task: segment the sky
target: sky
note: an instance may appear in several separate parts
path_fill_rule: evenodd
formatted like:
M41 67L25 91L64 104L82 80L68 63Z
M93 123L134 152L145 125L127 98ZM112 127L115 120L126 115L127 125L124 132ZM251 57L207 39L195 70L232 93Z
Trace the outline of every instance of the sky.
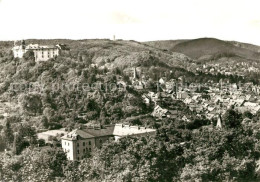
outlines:
M156 0L0 0L0 40L16 40L33 38L42 39L53 39L57 38L78 39L107 38L113 39L113 34L118 39L143 41L185 39L191 39L205 37L212 37L224 40L233 40L260 45L260 0Z

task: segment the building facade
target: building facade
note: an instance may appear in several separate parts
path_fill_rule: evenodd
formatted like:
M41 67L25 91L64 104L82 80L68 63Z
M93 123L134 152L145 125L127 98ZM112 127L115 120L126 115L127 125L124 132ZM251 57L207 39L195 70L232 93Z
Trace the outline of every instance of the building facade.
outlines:
M136 126L132 126L120 124L115 124L117 125L109 125L101 127L87 127L83 129L78 129L74 130L61 138L62 147L64 151L67 155L68 160L79 160L83 159L86 154L93 151L94 148L100 148L102 145L104 143L110 139L116 140L116 141L123 137L128 136L137 136L150 135L154 135L156 134L156 130L143 127Z
M24 53L26 53L28 51L33 51L34 53L35 60L36 62L41 61L46 61L59 55L60 53L63 49L67 51L69 49L63 44L59 44L55 46L41 46L38 44L31 44L27 45L26 46L25 41L22 41L21 45L16 45L16 43L14 43L14 46L12 50L14 55L14 57L21 58L23 57Z

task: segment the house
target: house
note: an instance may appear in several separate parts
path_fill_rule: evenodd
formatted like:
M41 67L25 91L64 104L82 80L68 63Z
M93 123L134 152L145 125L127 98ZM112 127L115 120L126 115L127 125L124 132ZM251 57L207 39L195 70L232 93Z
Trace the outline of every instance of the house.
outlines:
M189 97L188 93L184 91L180 91L182 92L177 92L177 99L179 99L183 100L187 98L188 97Z
M166 82L166 77L161 77L163 78L160 78L158 82L160 83L158 84L165 84Z
M46 61L59 55L62 50L65 49L66 51L69 50L64 44L59 44L55 46L50 45L46 46L41 46L38 44L32 44L26 45L24 39L21 44L22 45L16 45L16 41L14 44L14 46L12 49L14 56L14 57L21 58L22 58L24 54L28 51L33 51L34 53L35 60L36 62L41 61Z
M156 106L155 107L152 113L152 115L153 117L164 118L168 115L165 114L169 111L166 109L164 109L158 105Z
M67 158L70 160L78 160L83 159L86 154L93 151L94 148L99 148L103 145L102 144L109 140L111 138L115 140L116 141L123 137L130 136L140 136L155 135L157 130L143 127L126 125L120 124L116 124L114 125L108 125L100 127L87 127L83 129L76 129L69 133L61 137L63 151L67 153Z
M150 99L148 95L147 94L143 94L142 97L143 100L146 105L149 105L150 103Z
M174 119L178 118L179 114L178 110L170 109L167 113L167 117L170 118Z

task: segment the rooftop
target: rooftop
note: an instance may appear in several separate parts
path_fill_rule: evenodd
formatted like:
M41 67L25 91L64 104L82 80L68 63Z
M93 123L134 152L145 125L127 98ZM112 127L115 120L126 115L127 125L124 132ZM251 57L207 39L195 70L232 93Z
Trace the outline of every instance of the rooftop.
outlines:
M77 136L85 139L88 138L98 137L107 136L119 136L121 137L129 135L135 135L154 132L157 130L143 127L126 125L120 124L116 124L114 125L109 125L97 128L98 127L89 127L82 129L76 129L72 131L66 135L62 137L62 139L69 140L76 140L78 139Z

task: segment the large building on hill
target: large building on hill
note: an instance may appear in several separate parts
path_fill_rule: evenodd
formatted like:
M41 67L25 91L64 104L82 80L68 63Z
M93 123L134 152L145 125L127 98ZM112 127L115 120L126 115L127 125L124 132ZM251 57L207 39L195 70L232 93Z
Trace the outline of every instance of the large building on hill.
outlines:
M128 136L136 136L155 135L157 130L148 128L136 126L132 126L120 124L116 124L114 125L109 125L101 127L87 127L83 129L78 129L74 130L67 134L62 137L61 138L62 146L63 150L67 153L67 158L70 160L78 160L83 159L85 155L89 152L93 151L94 147L100 148L104 142L105 142L110 138L112 138L117 141L118 140L123 137Z
M30 51L30 50L34 52L35 61L37 62L40 61L46 61L59 55L61 51L65 50L65 51L69 50L66 45L62 44L59 44L55 46L49 46L51 45L45 46L41 46L37 44L32 44L26 45L24 39L21 44L22 45L16 45L16 41L14 44L14 46L12 50L14 55L14 57L22 58L25 52Z

